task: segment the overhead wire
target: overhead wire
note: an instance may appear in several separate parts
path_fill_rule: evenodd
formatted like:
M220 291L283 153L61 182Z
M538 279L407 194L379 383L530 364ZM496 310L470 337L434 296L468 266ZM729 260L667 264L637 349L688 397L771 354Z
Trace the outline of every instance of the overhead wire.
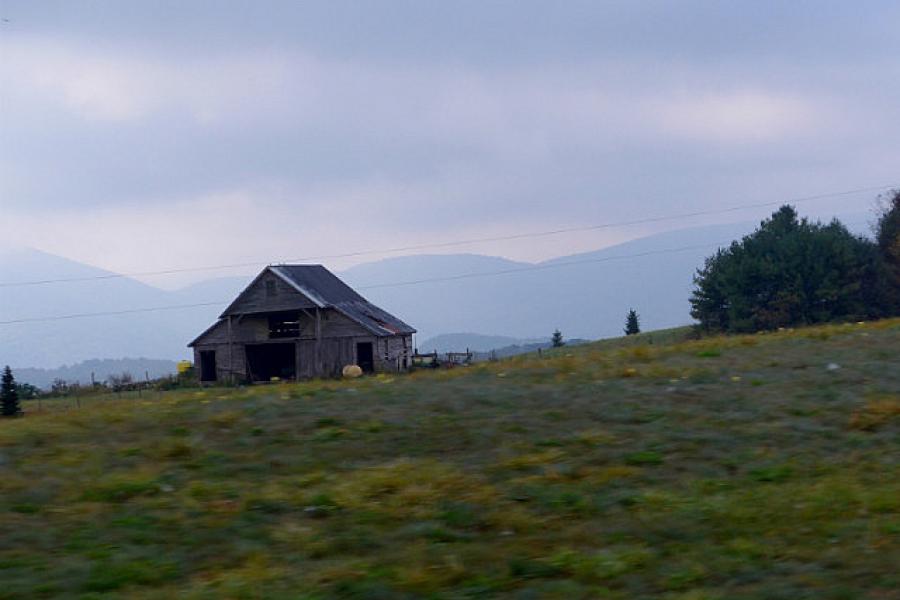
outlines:
M497 241L504 241L579 232L734 212L747 209L767 207L782 204L806 202L899 187L894 185L883 185L775 201L731 206L724 208L645 218L618 222L491 237L474 238L444 242L300 258L287 261L292 262L354 257L372 254L385 254ZM558 268L582 264L598 263L721 246L732 242L728 240L712 244L694 245L622 255L572 261L545 263L501 270L465 273L446 276L360 286L359 290L380 289L503 275ZM245 262L221 265L125 273L113 273L94 276L37 280L16 282L0 282L0 288L159 275L272 264L260 262ZM0 325L6 325L132 314L205 307L227 304L227 300L220 301L152 307L3 320Z
M257 261L175 268L151 271L140 271L76 277L0 282L0 288L18 287L105 280L134 277L148 277L218 270L323 260L330 260L382 254L390 254L477 244L533 238L592 231L697 217L726 214L749 209L769 207L782 204L793 204L827 199L900 187L896 185L881 185L781 200L738 205L722 208L598 224L498 236L482 237L378 249L361 250L352 252L310 256L288 259L277 263Z
M731 239L720 242L647 251L638 253L619 255L572 261L533 265L510 269L467 273L438 277L359 286L358 290L366 290L408 286L475 278L497 276L559 268L584 264L601 263L656 255L718 247L731 243ZM0 326L16 324L54 321L83 318L132 314L224 305L231 300L130 309L114 311L105 311L43 317L35 317L0 321Z

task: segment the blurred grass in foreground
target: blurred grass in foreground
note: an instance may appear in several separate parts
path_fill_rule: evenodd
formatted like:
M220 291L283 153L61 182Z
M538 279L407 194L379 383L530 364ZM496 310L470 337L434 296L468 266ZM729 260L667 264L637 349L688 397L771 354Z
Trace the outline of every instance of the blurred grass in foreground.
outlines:
M900 319L857 325L836 325L758 335L687 340L684 331L659 332L453 370L341 382L325 381L236 389L187 390L124 400L87 398L79 410L26 403L27 418L0 421L0 598L523 598L658 598L699 599L898 598L897 556L900 552Z

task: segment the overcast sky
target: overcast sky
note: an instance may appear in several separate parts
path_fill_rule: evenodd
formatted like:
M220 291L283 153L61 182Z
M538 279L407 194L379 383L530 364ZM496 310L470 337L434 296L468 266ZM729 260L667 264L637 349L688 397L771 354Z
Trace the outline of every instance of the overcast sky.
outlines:
M261 261L578 226L796 197L900 182L900 2L884 2L515 1L195 2L60 2L0 0L0 218L7 243L31 246L110 269L129 271L251 260ZM765 210L723 216L453 249L535 260L601 247L649 232L701 223L758 219ZM869 210L875 192L801 205L801 212L822 215Z

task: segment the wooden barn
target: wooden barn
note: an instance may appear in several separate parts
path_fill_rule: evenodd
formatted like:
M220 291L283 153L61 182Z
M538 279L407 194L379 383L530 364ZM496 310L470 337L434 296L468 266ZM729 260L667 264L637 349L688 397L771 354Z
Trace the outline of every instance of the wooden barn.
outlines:
M321 265L278 265L265 268L220 316L219 320L188 345L193 348L195 361L202 381L264 381L339 376L346 365L358 365L365 372L395 372L407 370L411 364L413 327L369 302Z

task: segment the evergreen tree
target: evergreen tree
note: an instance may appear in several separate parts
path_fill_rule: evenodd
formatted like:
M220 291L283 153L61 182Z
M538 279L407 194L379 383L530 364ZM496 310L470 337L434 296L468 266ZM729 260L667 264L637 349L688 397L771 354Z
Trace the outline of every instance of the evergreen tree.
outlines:
M561 332L557 328L554 332L551 339L553 347L561 347L565 345Z
M17 416L21 413L17 388L10 366L6 366L3 371L2 378L2 383L0 383L0 415L7 417L12 417Z
M877 308L870 299L876 274L875 246L865 239L854 236L837 220L825 225L798 218L796 211L790 206L783 206L750 235L709 257L694 278L695 288L691 300L693 316L705 330L745 332L795 325L819 323L839 319L860 319L877 315Z
M878 250L880 273L883 279L877 295L885 316L890 316L900 314L900 190L895 190L884 206L876 226L876 242Z
M630 309L627 314L625 330L624 331L626 335L634 335L640 333L639 316L634 309Z

